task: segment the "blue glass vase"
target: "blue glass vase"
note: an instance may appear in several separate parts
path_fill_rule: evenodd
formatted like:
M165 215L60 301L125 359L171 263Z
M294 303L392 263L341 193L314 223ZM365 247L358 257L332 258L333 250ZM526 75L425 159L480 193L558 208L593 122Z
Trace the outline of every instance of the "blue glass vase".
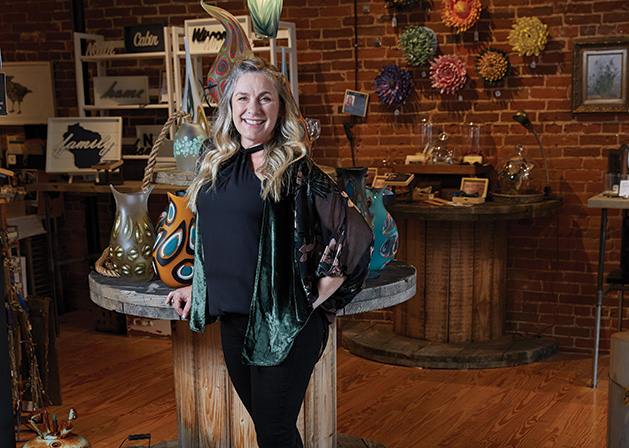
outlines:
M373 216L370 212L368 202L366 188L366 183L367 167L349 167L347 168L336 168L337 182L338 186L347 193L348 196L357 207L362 214L369 225L373 228Z
M398 230L395 221L385 207L384 202L384 196L392 194L392 192L386 188L370 188L366 188L370 213L373 217L373 228L375 241L374 250L370 265L370 271L378 271L383 269L388 263L394 259L398 249Z

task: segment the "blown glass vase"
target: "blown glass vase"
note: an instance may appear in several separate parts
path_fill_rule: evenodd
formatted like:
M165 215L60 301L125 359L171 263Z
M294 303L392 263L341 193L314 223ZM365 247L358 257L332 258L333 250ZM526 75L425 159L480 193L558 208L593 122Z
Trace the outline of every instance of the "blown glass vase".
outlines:
M192 283L192 272L194 257L195 216L187 206L189 201L185 198L168 192L168 205L156 229L156 239L153 248L153 266L161 281L171 288L178 288Z
M110 238L109 253L114 268L124 279L135 282L147 282L153 279L154 273L152 265L152 249L155 238L155 232L149 216L147 204L148 198L153 188L152 184L146 191L125 194L117 191L111 184L110 186L116 202L116 213Z
M392 217L385 207L384 202L384 195L391 194L390 190L383 188L370 188L367 189L369 209L373 216L373 228L375 241L373 254L370 264L370 271L377 271L381 270L394 259L398 249L398 240L399 238L397 225Z

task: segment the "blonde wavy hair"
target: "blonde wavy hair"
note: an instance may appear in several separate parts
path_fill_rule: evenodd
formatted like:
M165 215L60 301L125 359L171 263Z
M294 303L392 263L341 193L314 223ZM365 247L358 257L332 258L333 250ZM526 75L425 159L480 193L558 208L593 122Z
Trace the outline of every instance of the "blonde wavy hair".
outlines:
M280 110L273 138L264 144L265 161L261 168L262 176L261 197L265 199L270 198L276 202L280 199L282 188L289 181L284 175L291 164L306 156L308 151L303 141L305 136L305 127L300 123L301 115L287 84L286 79L276 67L262 59L256 58L242 61L234 69L228 79L211 127L212 142L207 143L208 148L201 162L198 174L187 190L186 196L191 210L196 213L196 202L200 189L207 184L214 188L220 167L240 150L240 135L233 122L231 102L238 79L245 74L259 73L267 77L277 89L280 101Z

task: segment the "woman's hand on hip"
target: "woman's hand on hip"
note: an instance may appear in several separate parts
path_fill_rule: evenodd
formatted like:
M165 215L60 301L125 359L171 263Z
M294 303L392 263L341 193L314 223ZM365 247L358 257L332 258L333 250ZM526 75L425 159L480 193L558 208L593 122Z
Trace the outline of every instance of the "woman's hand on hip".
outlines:
M184 287L171 291L168 295L166 300L166 304L172 304L176 312L184 319L188 317L190 311L191 305L191 301L192 285Z

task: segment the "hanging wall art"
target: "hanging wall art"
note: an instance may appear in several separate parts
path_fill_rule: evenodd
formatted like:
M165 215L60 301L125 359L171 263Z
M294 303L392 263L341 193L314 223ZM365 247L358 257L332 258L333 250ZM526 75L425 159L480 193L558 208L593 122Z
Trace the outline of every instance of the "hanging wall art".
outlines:
M455 55L442 55L430 63L431 67L430 76L432 83L432 87L439 90L441 94L453 94L463 87L467 81L467 75L465 66L459 58Z
M480 51L475 59L476 63L476 70L479 75L479 78L485 83L491 86L502 84L506 78L511 74L512 69L508 55L504 51L490 47Z
M372 84L381 102L391 107L398 107L404 104L411 90L412 86L411 77L409 72L395 64L386 64L381 70Z
M442 19L445 25L454 28L456 33L462 33L474 26L480 17L482 6L480 0L445 0L442 12Z
M508 39L514 52L516 52L521 56L539 56L544 49L548 39L548 34L547 27L538 17L523 17L516 20L509 34Z
M408 63L413 66L417 66L428 63L433 57L438 47L437 37L434 31L429 28L421 26L407 26L400 36L398 46Z

